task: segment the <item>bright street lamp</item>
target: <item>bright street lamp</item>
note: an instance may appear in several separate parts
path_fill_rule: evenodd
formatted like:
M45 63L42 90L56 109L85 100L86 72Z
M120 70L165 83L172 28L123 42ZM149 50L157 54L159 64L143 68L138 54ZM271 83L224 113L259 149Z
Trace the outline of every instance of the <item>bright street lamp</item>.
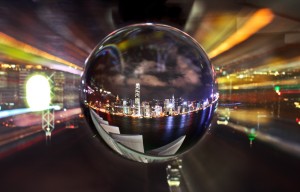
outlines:
M48 109L51 102L51 90L48 78L42 75L33 75L27 80L26 87L26 98L28 106L32 109L36 111L40 111L43 110Z

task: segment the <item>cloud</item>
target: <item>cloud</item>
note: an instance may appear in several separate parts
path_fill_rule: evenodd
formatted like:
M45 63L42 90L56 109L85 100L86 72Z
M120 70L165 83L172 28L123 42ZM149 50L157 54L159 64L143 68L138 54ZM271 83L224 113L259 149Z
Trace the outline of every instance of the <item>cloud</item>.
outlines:
M143 85L154 86L167 86L167 83L160 80L155 76L151 75L145 75L141 77L141 82Z
M180 71L180 72L183 76L172 80L171 83L173 86L178 87L182 87L190 85L196 85L198 86L202 84L200 80L200 76L199 71L200 73L200 68L193 65L191 60L187 58L182 56L178 56L177 59L176 71Z
M133 85L137 83L139 83L144 86L160 87L167 86L167 83L160 80L155 76L151 75L143 75L139 78L128 78L126 82L127 82L128 85Z
M110 84L115 85L124 85L125 79L126 77L124 75L118 74L117 75L111 76L109 76L107 77Z
M181 75L176 78L167 81L161 80L165 78L159 78L161 74L159 72L156 76L156 63L153 61L149 61L145 60L140 63L134 70L134 74L128 76L123 74L118 74L111 76L107 75L108 82L113 86L115 85L117 86L134 85L139 82L142 86L157 87L165 87L169 86L174 87L188 89L192 89L193 86L202 86L201 77L201 70L200 66L195 66L189 58L179 55L176 60L176 66L174 66L175 73L180 73Z
M155 70L156 64L154 61L150 61L144 60L139 64L139 66L135 68L134 73L136 75L142 75L150 72Z

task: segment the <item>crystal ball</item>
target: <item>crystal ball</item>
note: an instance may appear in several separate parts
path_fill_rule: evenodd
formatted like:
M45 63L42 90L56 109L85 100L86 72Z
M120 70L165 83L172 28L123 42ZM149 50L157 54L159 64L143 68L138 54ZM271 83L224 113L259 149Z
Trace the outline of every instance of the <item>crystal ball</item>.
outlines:
M144 23L124 27L113 32L103 39L94 49L87 59L81 81L81 105L86 119L90 126L104 143L111 149L122 156L135 161L147 163L167 161L174 159L188 151L203 137L209 127L217 105L218 95L216 87L214 70L205 52L197 42L187 34L176 28L160 24Z

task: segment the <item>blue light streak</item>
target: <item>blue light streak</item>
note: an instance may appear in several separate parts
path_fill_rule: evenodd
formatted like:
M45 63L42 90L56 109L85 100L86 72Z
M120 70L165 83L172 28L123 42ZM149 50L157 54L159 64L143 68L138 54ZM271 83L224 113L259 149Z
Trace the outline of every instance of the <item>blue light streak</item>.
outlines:
M11 116L18 115L31 112L36 112L38 111L31 108L22 108L20 109L14 109L10 110L0 111L0 119L3 118L9 117ZM45 108L44 110L49 109L59 110L61 108L58 106L50 106L49 108Z

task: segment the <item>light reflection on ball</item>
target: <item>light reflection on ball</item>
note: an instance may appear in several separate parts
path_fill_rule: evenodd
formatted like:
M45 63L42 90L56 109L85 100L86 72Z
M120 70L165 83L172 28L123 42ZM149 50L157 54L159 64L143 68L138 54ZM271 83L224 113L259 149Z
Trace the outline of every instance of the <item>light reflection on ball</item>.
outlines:
M175 28L164 25L147 23L128 26L115 31L102 40L96 47L87 59L84 73L82 77L81 98L84 113L90 125L109 147L119 154L132 160L149 163L169 160L174 158L191 148L202 137L209 126L218 100L213 69L206 54L196 41L183 32Z

